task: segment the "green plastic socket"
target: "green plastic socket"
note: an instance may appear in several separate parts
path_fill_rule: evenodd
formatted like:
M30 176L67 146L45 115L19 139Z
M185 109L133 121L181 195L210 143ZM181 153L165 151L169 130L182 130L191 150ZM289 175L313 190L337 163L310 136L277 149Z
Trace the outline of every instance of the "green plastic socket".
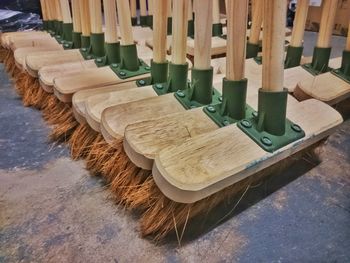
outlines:
M54 20L48 20L48 33L52 36L54 36L55 32L55 24Z
M328 65L330 57L331 52L331 48L323 48L315 47L313 53L313 55L312 62L308 64L303 65L303 68L315 76L329 71L332 70Z
M48 31L49 31L49 21L44 20L42 21L43 25L43 30Z
M65 41L70 41L68 42L72 41L73 24L71 23L63 23L62 26L62 39Z
M255 44L248 42L247 41L246 57L247 59L257 57L257 56L259 52L260 48L259 44Z
M118 42L116 43L106 43L104 44L105 50L105 56L96 58L95 60L95 64L99 67L100 67L117 63L120 63L120 43Z
M350 83L350 51L348 51L344 50L342 56L342 61L341 68L333 70L332 73L347 82Z
M80 48L81 46L81 32L72 32L72 41L64 41L63 44L64 49L71 49Z
M209 105L203 108L203 111L220 127L226 126L235 123L241 119L250 117L254 111L250 106L246 104L247 84L247 79L243 79L238 81L234 81L228 80L225 77L223 80L223 95L220 103L213 105Z
M62 26L63 28L63 22L61 21L55 20L55 36L54 36L59 43L61 43L63 39L62 38L63 31Z
M169 74L167 80L162 83L160 82L153 86L153 87L155 91L158 95L161 95L187 89L188 87L188 67L189 69L188 63L182 64L177 64L169 63Z
M153 15L148 15L146 19L147 23L147 26L151 28L152 30L153 26Z
M131 20L132 26L136 26L137 24L137 17L132 17Z
M90 36L87 36L81 35L81 49L88 49L90 46Z
M161 63L157 63L152 60L151 61L151 76L147 78L141 79L136 81L136 85L139 87L140 87L157 84L160 83L165 83L167 82L168 74L168 61Z
M184 90L179 90L175 92L175 96L182 105L187 109L204 106L210 104L216 104L220 102L219 98L221 97L221 94L213 88L212 84L213 82L213 69L212 67L209 69L204 69L206 70L192 68L191 82L188 88Z
M167 26L167 35L172 35L172 17L168 17Z
M188 34L186 34L190 37L194 37L194 30L195 32L194 25L194 20L189 20L188 23Z
M140 16L140 26L145 27L149 26L147 24L147 15L145 16Z
M287 145L297 141L304 137L305 133L301 127L286 118L286 113L288 93L288 89L283 89L283 91L277 92L272 92L259 89L258 106L258 112L253 113L252 117L248 119L243 119L236 125L244 132L263 149L268 152L273 152Z
M212 27L212 36L214 37L218 36L222 36L223 34L223 27L221 23L216 23L218 24L213 24Z
M299 47L288 46L287 49L287 54L285 60L285 69L290 68L296 67L300 65L301 60L303 52L303 46Z
M93 59L106 56L105 55L104 40L104 33L91 33L90 38L90 46L87 48L83 48L81 49L81 53L85 59Z

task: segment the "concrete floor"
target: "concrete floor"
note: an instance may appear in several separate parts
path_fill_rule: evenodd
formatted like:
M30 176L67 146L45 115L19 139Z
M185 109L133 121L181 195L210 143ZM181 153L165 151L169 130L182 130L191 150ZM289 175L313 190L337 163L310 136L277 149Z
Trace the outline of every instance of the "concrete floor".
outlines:
M151 240L140 238L138 231L137 218L113 203L99 178L93 177L84 169L84 163L72 161L65 146L53 146L46 141L48 130L38 111L23 107L1 65L0 66L0 262L263 262L350 262L350 120L346 121L329 139L322 154L323 163L317 164L302 160L290 169L254 188L249 190L234 211L218 224L213 223L228 213L236 203L222 209L210 218L201 219L191 223L194 226L203 225L198 233L190 233L180 247L174 239L167 240L164 244L156 245ZM313 33L308 33L307 46L315 41ZM335 38L334 43L340 47L343 42L342 38ZM305 48L306 56L313 52L311 48ZM333 56L340 54L339 48L335 48Z

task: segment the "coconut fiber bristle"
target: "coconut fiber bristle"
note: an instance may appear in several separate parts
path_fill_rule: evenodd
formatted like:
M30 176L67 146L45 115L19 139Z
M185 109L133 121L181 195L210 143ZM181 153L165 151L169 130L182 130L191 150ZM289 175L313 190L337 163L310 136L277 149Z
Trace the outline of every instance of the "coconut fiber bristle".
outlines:
M36 97L36 95L39 91L39 89L41 89L40 85L37 79L27 74L26 73L26 77L23 76L25 85L24 84L23 90L23 94L22 99L23 105L27 107L34 106L34 101Z
M56 118L57 124L53 126L53 128L48 138L52 141L59 142L59 143L64 142L68 142L72 134L79 124L74 117L72 109L69 105L65 105L64 109L63 109L61 115Z
M43 118L48 124L53 125L59 124L61 122L65 120L63 119L67 117L63 115L65 114L65 113L69 108L66 104L60 101L52 94L51 94L45 102L45 103L42 108L42 114Z
M5 60L8 54L9 50L8 50L4 48L0 45L0 63L4 63Z
M4 65L6 72L9 72L10 69L13 64L14 66L15 62L14 56L12 52L12 51L9 50L9 51L4 61Z
M23 72L20 72L16 79L15 84L15 89L18 95L22 97L24 94L24 90L26 85L27 79L27 73Z
M239 195L256 182L269 175L280 173L295 162L311 152L313 152L318 145L315 145L291 156L286 159L251 176L204 199L191 204L177 203L167 198L160 190L156 184L152 176L150 176L138 187L134 187L129 197L128 204L135 209L139 209L143 212L141 216L140 225L141 231L143 236L153 236L156 241L160 241L167 235L172 232L184 231L189 220L194 217L207 213L214 208L220 203L226 200L229 200Z
M69 143L71 150L71 155L72 159L76 160L80 158L84 158L88 155L89 151L95 140L98 135L98 133L91 129L89 125L87 124L79 124L77 128L74 131L68 143Z

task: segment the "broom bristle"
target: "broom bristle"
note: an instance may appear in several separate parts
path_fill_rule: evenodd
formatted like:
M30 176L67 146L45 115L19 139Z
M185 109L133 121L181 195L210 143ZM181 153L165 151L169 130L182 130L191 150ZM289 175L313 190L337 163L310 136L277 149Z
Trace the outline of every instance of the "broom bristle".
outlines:
M8 54L9 50L2 47L0 43L0 63L4 63L5 60Z
M133 208L143 209L144 213L142 214L140 222L141 232L143 236L153 235L156 242L159 241L171 232L177 232L179 228L183 233L186 227L188 220L203 213L207 213L215 207L221 202L236 196L249 188L249 186L267 176L268 175L279 173L287 167L291 165L306 154L314 152L316 146L320 149L317 144L291 156L281 162L275 164L251 176L212 195L204 199L191 204L184 204L175 202L167 198L160 190L157 186L152 176L148 177L148 179L138 187L134 188L128 204Z
M6 72L9 72L11 66L15 63L14 56L12 51L9 51L7 57L5 58L4 65Z
M27 74L27 75L25 83L23 90L24 91L23 94L22 101L24 106L27 107L33 106L33 100L36 93L37 93L40 86L36 85L36 79Z
M22 97L24 93L25 86L27 79L27 75L26 73L22 71L18 76L15 82L15 89L18 95Z
M53 95L51 95L47 101L45 106L43 106L42 110L42 114L43 118L48 124L53 125L60 123L61 120L64 116L64 114L67 109L67 105L64 103L60 101Z
M78 126L73 133L69 141L69 143L71 150L71 156L73 160L77 160L77 159L86 157L89 153L90 147L94 142L98 134L95 131L91 129L89 125L85 124L79 124Z
M32 102L32 106L39 110L41 110L44 106L51 95L42 89L38 80L39 79L36 79L33 85L33 93Z
M72 134L78 125L79 123L75 120L72 109L67 104L64 110L64 112L61 116L60 120L62 120L62 122L58 122L53 128L49 136L50 141L60 142L64 142L62 143L68 142Z

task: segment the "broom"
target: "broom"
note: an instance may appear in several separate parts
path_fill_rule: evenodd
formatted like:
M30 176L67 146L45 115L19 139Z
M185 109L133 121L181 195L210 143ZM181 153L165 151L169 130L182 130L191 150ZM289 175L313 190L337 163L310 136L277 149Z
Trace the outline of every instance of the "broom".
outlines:
M143 235L155 235L155 240L160 240L170 232L174 231L178 234L178 229L182 227L182 233L184 233L186 225L189 219L210 210L227 198L239 192L244 192L244 189L248 189L252 182L264 176L281 165L277 164L259 172L252 177L244 180L210 196L198 201L187 204L172 201L161 192L151 176L136 190L130 192L130 198L132 207L141 208L144 212L141 219L141 229ZM263 66L264 67L263 86L271 92L279 93L283 84L283 42L281 25L284 25L285 13L285 6L279 1L270 1L266 0L264 9L266 16L266 33L264 33L264 49L263 51L265 59ZM157 184L164 186L163 190L169 195L167 184L164 179L160 179L160 173L164 173L164 169L157 169L161 161L166 159L157 159L153 170L157 175ZM209 161L213 153L208 152L200 163L193 163L194 167L197 165L202 166L210 165L209 170L215 171L215 168L220 170L220 167L212 167L215 163ZM186 163L186 170L190 170L191 165L187 161L190 157L192 151L189 151L187 158L182 158L178 156L168 160L178 164ZM207 135L202 141L203 145L199 145L196 151L204 151L212 149L214 142L207 149L204 144L209 142L211 136ZM233 14L235 10L242 10L241 1L238 0L229 5L229 14ZM161 152L161 156L163 155L172 154L176 147L171 147ZM231 136L230 125L226 128L220 129L222 132L229 131L228 136ZM183 144L191 147L192 143L188 142ZM183 149L179 149L179 153L187 153ZM339 118L330 127L335 123L339 125ZM291 159L286 159L283 165ZM233 17L240 19L238 15ZM182 196L182 201L186 198ZM272 57L271 62L268 58ZM200 173L202 170L196 170ZM340 117L335 114L336 118Z

